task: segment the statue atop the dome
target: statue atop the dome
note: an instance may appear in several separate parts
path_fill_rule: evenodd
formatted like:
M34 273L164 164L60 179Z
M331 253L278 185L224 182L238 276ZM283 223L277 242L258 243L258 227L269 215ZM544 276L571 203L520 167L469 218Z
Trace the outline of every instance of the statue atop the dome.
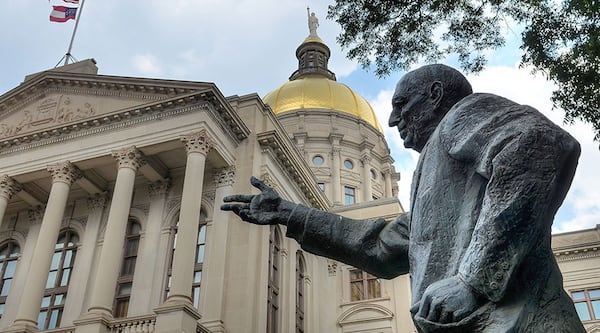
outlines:
M307 8L308 21L309 33L309 37L318 37L317 33L316 31L319 25L318 19L315 14L314 12L310 13L310 9L308 6Z

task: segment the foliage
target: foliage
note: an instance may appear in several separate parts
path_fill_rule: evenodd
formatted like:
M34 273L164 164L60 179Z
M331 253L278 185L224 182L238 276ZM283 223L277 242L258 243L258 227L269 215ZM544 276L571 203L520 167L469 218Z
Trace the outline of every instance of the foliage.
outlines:
M407 70L410 66L422 61L434 62L450 55L457 55L460 66L467 72L478 72L485 67L488 53L504 45L505 41L502 31L513 26L524 26L521 49L523 50L522 65L530 65L556 83L558 89L553 94L554 105L565 110L567 123L579 118L590 123L596 128L596 140L600 139L600 0L524 0L520 1L494 0L336 0L334 5L329 6L328 16L340 24L343 29L337 40L342 47L348 49L348 57L359 61L363 67L368 68L374 63L376 75L383 76L395 70Z

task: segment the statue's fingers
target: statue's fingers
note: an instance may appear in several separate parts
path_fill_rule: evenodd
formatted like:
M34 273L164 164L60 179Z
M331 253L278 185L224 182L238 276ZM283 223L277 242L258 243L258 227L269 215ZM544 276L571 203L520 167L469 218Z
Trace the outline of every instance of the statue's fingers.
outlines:
M225 204L221 205L221 210L227 211L231 211L238 215L239 215L240 211L244 209L249 209L249 205L247 204Z
M264 183L264 182L257 178L253 176L252 176L250 180L252 186L256 187L258 189L262 192L265 192L271 190L273 189Z
M255 195L234 194L236 195L230 195L223 198L223 202L242 202L247 203L251 201L254 196Z
M429 314L430 302L430 296L426 293L423 297L420 303L420 306L417 315L421 317L422 318L427 318Z

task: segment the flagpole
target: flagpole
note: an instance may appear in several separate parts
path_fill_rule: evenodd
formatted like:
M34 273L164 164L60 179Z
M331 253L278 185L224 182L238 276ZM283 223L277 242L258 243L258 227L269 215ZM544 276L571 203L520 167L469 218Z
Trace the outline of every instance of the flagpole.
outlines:
M82 14L84 3L85 0L81 0L81 3L78 9L78 12L75 24L70 42L67 52L65 55L65 60L64 65L68 65L70 57L71 59L72 57L71 52L73 44L77 29L80 18Z

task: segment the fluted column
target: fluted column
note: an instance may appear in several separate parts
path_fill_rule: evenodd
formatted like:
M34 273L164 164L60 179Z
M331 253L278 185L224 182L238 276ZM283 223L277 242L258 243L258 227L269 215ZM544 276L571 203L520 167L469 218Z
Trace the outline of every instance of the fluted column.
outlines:
M342 191L341 186L341 147L333 147L332 152L332 156L333 160L331 173L332 175L332 180L333 200L334 204L342 204L341 195Z
M125 236L132 198L136 173L139 168L145 163L142 154L134 146L116 151L111 155L118 161L118 171L112 198L102 247L98 264L97 275L93 285L90 303L89 312L112 316L112 307L117 280L120 270Z
M220 209L220 204L222 203L225 196L232 194L235 175L235 166L230 166L220 170L215 176L214 180L216 185L215 198L215 203L213 213L213 222L211 226L212 230L208 235L210 240L207 244L208 246L206 256L203 281L205 293L201 297L201 302L203 317L202 321L203 325L212 331L225 331L223 320L225 285L228 243L227 245L229 221L231 215Z
M26 277L25 288L21 297L16 318L13 326L37 327L37 320L41 302L55 246L64 214L71 185L81 176L81 172L73 165L69 162L65 162L54 165L48 166L48 170L52 176L52 186L42 220L39 235L37 239L29 272Z
M8 176L4 175L0 177L0 228L2 224L8 203L8 202L13 195L21 190L20 184Z
M205 130L186 136L181 139L185 146L187 153L187 161L181 203L177 242L173 256L171 286L170 292L167 302L184 303L191 303L191 294L193 279L193 274L200 213L205 165L207 155L212 145L212 143Z
M387 198L389 198L393 197L392 184L392 171L391 167L389 167L384 171L385 181L385 194Z
M372 201L372 193L371 170L371 165L370 163L371 159L371 155L362 155L361 162L363 166L363 202Z

